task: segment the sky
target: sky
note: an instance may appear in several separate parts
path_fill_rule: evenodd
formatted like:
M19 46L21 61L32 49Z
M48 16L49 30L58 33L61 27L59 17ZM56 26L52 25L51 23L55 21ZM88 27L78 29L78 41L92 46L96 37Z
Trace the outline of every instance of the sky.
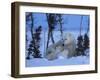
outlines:
M87 30L88 26L90 25L88 25L89 23L89 17L90 19L89 15L82 15L68 14L62 14L63 22L63 30L80 30L80 26L81 20L82 19L82 30ZM46 15L45 13L33 13L34 21L34 28L36 28L41 25L42 26L42 30L47 30L48 28L47 20ZM57 28L58 28L57 31L58 29L59 31L59 25L54 26ZM30 23L26 25L29 27L30 25ZM28 13L27 11L26 14ZM83 17L84 18L82 18L82 17Z

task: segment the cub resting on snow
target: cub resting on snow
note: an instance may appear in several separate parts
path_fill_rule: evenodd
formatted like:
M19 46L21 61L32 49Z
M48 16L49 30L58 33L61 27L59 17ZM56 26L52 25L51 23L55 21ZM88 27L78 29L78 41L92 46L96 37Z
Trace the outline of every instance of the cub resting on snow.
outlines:
M44 55L46 59L50 60L54 60L58 58L60 56L64 57L65 58L69 58L74 56L75 55L76 43L74 36L70 33L66 33L63 39L64 40L60 40L56 43L52 45L50 45L46 51L45 55Z

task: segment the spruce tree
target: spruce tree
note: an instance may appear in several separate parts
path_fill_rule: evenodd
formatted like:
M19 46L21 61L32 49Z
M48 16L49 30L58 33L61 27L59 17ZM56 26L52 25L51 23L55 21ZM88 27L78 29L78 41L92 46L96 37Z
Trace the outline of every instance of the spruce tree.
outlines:
M84 41L83 44L84 50L88 49L89 47L89 38L87 34L85 33L84 37Z
M85 55L84 51L83 40L83 36L81 35L82 29L82 24L83 16L81 16L80 29L80 34L77 39L77 49L76 47L77 56L81 55Z
M35 47L33 51L34 51L33 57L36 58L41 58L40 49L39 51L40 45L40 38L41 40L40 36L42 29L42 27L40 25L35 31L34 35L35 43L36 43Z
M28 50L26 51L27 52L27 56L26 59L30 59L30 56L32 54L32 44L31 43L28 45L28 40L27 37L28 35L26 34L26 50ZM26 33L27 33L27 29L30 27L32 28L34 26L31 24L31 26L29 26L29 22L32 21L32 13L30 12L29 13L26 13ZM32 42L30 41L30 42Z
M82 55L84 55L84 51L83 42L83 36L81 34L79 37L78 35L77 41L78 39L77 44L77 49L76 47L77 56Z
M33 49L32 40L31 42L28 49L28 54L26 58L26 59L30 59L30 55L33 53Z

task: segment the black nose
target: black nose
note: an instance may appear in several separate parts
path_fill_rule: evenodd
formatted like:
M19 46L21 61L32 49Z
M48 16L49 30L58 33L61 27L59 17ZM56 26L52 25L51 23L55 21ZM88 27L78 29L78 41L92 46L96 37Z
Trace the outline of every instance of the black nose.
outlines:
M64 44L61 45L64 46Z

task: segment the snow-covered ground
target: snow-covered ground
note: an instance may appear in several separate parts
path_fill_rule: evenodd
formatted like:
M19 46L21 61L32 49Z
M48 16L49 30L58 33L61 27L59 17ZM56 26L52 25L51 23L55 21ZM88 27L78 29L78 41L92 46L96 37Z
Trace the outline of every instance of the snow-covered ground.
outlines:
M62 66L67 65L80 65L89 64L89 57L85 56L76 56L78 57L73 57L68 59L64 59L60 58L52 61L48 61L48 60L44 58L42 59L43 58L37 59L36 58L34 59L26 60L26 67L33 67L46 66L60 66L64 65Z
M39 66L37 67L42 66L55 66L70 65L76 65L89 64L90 57L88 56L76 56L78 57L74 57L66 59L61 57L58 58L58 59L51 61L46 60L48 59L42 58L31 58L30 60L26 60L26 67L34 67ZM41 32L41 36L40 47L40 55L41 53L43 58L45 52L47 39L47 33L49 32L43 31L45 32ZM60 34L61 36L60 31L55 31L54 30L53 35L55 42L56 42L61 39L61 38ZM73 34L76 40L77 40L77 38L79 34L79 32L77 31L69 31L71 33ZM28 46L31 40L31 35L30 37L31 33L29 32L27 33L28 37L28 42L27 46ZM65 33L69 32L68 31L65 31L64 30L63 35L64 37ZM85 32L83 30L82 34L83 36ZM50 44L49 45L53 43L51 41L50 39ZM89 55L89 52L88 53ZM27 53L26 54L27 56Z

